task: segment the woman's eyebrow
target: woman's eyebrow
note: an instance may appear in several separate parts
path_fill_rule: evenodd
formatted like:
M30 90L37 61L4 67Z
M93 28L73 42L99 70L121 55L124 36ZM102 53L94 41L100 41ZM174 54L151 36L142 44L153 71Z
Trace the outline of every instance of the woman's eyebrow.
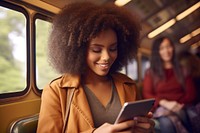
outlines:
M89 46L98 46L102 47L104 45L100 44L94 43Z
M114 44L110 44L113 46L119 44L116 42L112 43Z
M90 45L93 46L98 46L103 47L105 45L102 44L94 43ZM117 42L115 42L111 44L109 45L111 46L117 45Z

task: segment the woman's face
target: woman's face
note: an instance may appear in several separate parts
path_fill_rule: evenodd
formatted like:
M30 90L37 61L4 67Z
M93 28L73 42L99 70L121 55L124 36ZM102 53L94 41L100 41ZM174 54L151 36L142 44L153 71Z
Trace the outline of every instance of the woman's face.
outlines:
M164 39L159 48L159 52L161 59L165 62L171 62L173 54L173 48L169 40L168 39Z
M113 30L109 29L104 31L103 31L90 41L89 44L87 55L87 62L89 69L89 71L91 71L100 76L104 76L107 75L112 65L116 59L118 54L117 43L117 38L116 34Z

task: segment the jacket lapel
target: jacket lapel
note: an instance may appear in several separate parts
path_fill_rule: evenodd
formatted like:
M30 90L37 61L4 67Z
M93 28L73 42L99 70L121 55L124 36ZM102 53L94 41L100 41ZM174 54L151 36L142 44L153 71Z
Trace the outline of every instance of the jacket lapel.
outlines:
M135 83L132 79L126 78L128 77L122 74L116 73L118 74L113 74L112 77L114 81L119 97L121 104L122 105L126 102L131 101L135 101L136 99L136 90Z
M60 86L64 88L76 88L74 94L72 101L72 104L74 104L79 112L90 126L93 127L94 127L94 125L91 112L90 109L87 99L87 98L84 91L82 85L81 87L80 77L79 75L75 75L65 74L62 78L61 83L60 81Z
M73 103L77 108L79 112L80 114L81 112L81 114L89 125L92 127L94 127L94 123L92 118L92 114L88 103L87 98L84 91L82 87L79 87L79 89L76 89L74 96Z

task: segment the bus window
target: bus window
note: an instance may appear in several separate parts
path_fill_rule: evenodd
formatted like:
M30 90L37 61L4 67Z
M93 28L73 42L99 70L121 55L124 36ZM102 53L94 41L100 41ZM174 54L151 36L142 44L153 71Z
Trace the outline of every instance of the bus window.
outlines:
M133 62L129 62L129 64L127 66L127 75L134 80L138 80L138 72L137 61L135 60L131 61Z
M144 56L142 56L141 61L142 65L140 66L142 67L141 69L142 77L142 81L144 78L146 70L150 67L150 62L148 57Z
M2 95L10 93L19 92L25 90L26 86L26 70L27 66L26 59L27 61L26 50L26 20L27 20L24 14L18 11L17 11L0 6L0 28L1 26L0 35L0 94Z
M127 68L123 67L122 68L119 72L123 74L126 74L126 69Z
M47 46L49 34L51 29L51 25L52 25L50 22L42 20L42 19L37 18L35 22L36 30L36 84L37 86L40 90L54 78L59 76L58 75L52 68L49 64L47 57Z

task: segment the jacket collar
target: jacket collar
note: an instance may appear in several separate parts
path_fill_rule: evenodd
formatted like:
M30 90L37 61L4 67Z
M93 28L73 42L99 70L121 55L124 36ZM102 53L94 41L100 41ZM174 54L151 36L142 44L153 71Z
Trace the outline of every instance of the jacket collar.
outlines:
M79 75L68 74L64 74L61 78L59 85L59 86L63 88L64 87L69 87L69 88L73 87L78 88L78 85L79 87L81 81L79 80L81 80L81 76ZM128 78L124 78L126 77L124 75L119 73L114 73L116 74L112 74L111 76L115 83L116 82L123 84L127 84L131 83L129 84L135 83L134 81Z
M59 85L59 86L63 88L63 87L67 87L72 88L73 87L78 88L78 87L80 84L80 75L65 74L61 77L61 79Z

